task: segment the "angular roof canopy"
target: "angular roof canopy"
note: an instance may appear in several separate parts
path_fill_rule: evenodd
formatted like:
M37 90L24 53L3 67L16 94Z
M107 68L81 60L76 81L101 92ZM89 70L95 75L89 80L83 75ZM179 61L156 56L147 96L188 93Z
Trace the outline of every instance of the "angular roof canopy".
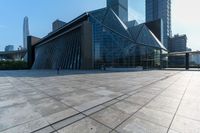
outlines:
M101 9L89 12L88 14L94 18L104 26L109 29L118 33L123 36L128 37L128 38L136 43L153 47L160 48L166 50L166 49L163 45L149 29L145 24L140 24L138 25L137 21L128 21L133 24L131 24L131 25L127 23L125 24L116 14L111 8L103 8Z
M56 31L48 35L40 40L37 44L39 44L44 41L49 39L51 37L56 35L65 30L69 27L74 25L75 24L85 20L87 20L88 17L92 17L96 20L106 28L117 33L122 36L127 38L135 43L152 47L159 48L166 50L167 50L163 45L156 37L148 28L145 24L140 24L138 25L137 21L130 21L125 24L116 14L111 8L101 8L103 9L94 10L96 11L87 12L81 15L68 23Z

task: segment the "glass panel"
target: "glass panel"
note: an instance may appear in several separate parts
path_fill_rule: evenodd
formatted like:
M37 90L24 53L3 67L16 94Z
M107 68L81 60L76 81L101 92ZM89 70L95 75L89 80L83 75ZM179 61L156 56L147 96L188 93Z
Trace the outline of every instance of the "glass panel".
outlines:
M149 47L136 43L131 39L109 28L103 24L99 21L92 17L90 17L89 20L92 23L93 27L93 47L94 53L93 51L94 58L94 62L95 68L101 68L102 66L111 67L139 67L139 66L147 69L150 68L160 67L161 65L160 61L161 55L161 49L157 48Z

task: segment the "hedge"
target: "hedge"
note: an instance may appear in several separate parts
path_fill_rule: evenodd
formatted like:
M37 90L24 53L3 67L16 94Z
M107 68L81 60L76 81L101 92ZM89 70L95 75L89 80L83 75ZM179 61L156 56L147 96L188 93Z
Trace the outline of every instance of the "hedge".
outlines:
M0 70L16 70L27 69L28 67L26 62L22 61L0 61Z

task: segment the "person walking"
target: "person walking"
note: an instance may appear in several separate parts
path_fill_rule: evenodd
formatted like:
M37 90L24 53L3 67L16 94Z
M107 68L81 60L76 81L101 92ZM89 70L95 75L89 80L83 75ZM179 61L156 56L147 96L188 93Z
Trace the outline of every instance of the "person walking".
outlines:
M60 67L57 67L57 75L61 74L60 73Z

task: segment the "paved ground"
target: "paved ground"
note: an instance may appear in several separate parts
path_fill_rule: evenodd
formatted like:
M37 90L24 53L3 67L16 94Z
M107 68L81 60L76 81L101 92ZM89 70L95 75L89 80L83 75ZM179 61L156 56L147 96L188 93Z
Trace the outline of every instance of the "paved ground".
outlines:
M55 71L0 71L0 132L5 133L24 133L28 132L45 133L51 132L60 133L148 133L200 133L200 72L196 71L156 71L134 72L118 72L114 73L82 72L61 72L62 75L56 76Z

